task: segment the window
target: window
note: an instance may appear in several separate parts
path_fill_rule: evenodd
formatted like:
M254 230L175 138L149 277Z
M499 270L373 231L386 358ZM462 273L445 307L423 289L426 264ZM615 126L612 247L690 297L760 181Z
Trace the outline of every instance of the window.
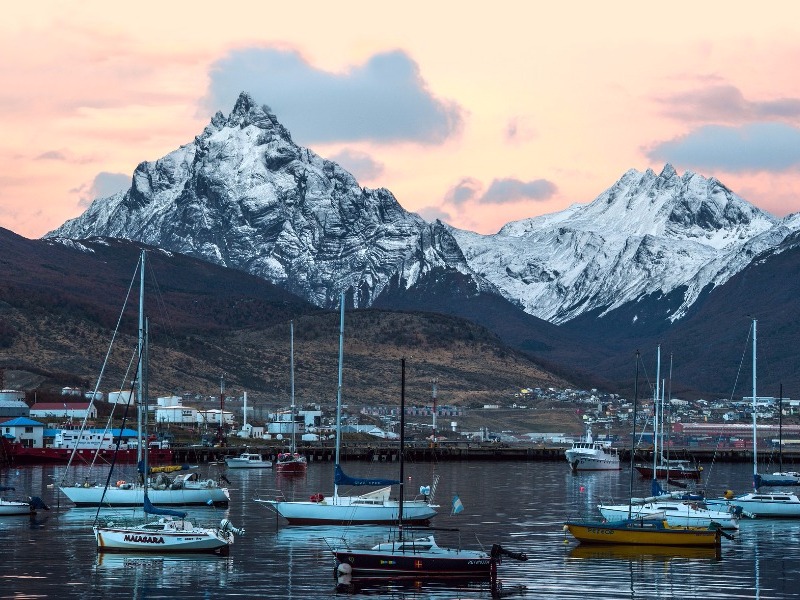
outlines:
M33 433L33 427L31 426L26 426L25 429L25 433Z

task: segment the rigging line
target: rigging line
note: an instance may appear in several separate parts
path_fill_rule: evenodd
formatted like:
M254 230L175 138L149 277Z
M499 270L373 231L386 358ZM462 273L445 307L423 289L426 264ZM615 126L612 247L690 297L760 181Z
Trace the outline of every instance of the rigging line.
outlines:
M95 397L103 377L116 338L119 332L120 327L130 295L135 283L137 274L141 265L141 259L140 257L139 264L135 270L128 289L124 303L119 315L118 320L101 369L95 388L95 392L90 400L86 415L82 422L78 437L79 442L82 438L85 431L89 413L94 403ZM60 483L63 486L66 479L66 474L73 461L78 449L78 442L76 442L68 460L64 474Z
M103 503L113 472L118 452L121 444L122 436L120 435L117 439L115 449L111 461L104 489L95 515L94 524L98 521L100 509L102 508ZM137 379L133 379L131 386L130 393L123 413L121 425L121 431L124 429L127 418L129 408L134 395L133 393L135 388L138 383ZM146 478L149 474L145 473L142 476ZM139 363L141 360L141 356L139 356ZM138 371L138 362L137 364L137 373Z

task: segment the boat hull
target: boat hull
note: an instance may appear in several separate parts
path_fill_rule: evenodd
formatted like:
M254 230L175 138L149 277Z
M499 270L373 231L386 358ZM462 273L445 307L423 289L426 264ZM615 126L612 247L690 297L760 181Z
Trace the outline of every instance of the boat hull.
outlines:
M702 470L699 468L682 469L670 468L664 468L658 467L655 472L655 479L671 479L700 480ZM643 478L648 479L654 478L654 472L652 467L642 466L635 467Z
M565 526L573 536L581 543L599 544L614 544L697 547L713 547L721 545L721 535L719 530L695 528L671 528L660 526L657 522L651 523L646 520L640 522L622 523L595 522L589 523L567 522Z
M422 576L437 578L455 578L490 577L492 568L492 560L488 555L476 556L466 553L460 557L446 557L428 556L423 553L385 553L377 551L335 551L337 563L349 565L353 579L417 578Z
M586 455L567 451L566 457L572 471L616 471L621 470L621 465L618 456L609 455L601 456Z
M30 503L7 501L0 501L0 517L5 516L10 516L33 515L35 512Z
M144 489L140 487L125 489L118 487L109 487L103 496L104 488L99 486L82 487L78 486L64 486L59 489L78 507L105 506L142 506L144 499ZM176 506L203 505L227 506L230 499L228 488L214 487L210 486L202 488L186 488L161 490L149 488L148 493L149 498L153 505L162 506Z
M318 502L296 502L265 500L255 500L271 508L291 524L298 525L323 525L394 524L398 522L399 505L395 500L378 504L355 504L351 502L356 498L340 497L329 501L325 500ZM437 513L434 507L422 501L404 501L403 506L403 523L417 525L427 525Z
M598 509L605 520L612 522L620 522L632 518L636 519L651 517L655 515L662 515L669 525L675 527L708 527L715 523L724 529L738 529L738 519L730 512L719 510L708 510L700 508L696 508L680 503L653 502L642 505L633 504L629 510L629 505L599 505Z
M228 468L233 469L271 469L273 466L270 461L257 462L234 458L229 458L225 461Z
M745 516L756 518L800 518L800 498L792 493L783 494L777 493L768 494L764 493L750 493L730 499L718 499L705 501L710 506L718 507L722 510L731 507L737 507Z
M98 551L103 552L122 552L165 553L209 553L223 555L228 555L231 540L224 539L209 530L198 530L169 532L159 531L148 531L142 528L106 527L94 527Z
M6 456L11 466L59 464L67 464L74 451L68 448L44 448L26 447L16 442L12 442L4 438L0 438ZM137 453L136 449L119 450L114 459L114 450L104 449L99 451L92 449L77 449L72 464L84 464L111 463L113 458L116 463L137 464ZM169 449L150 449L148 461L151 465L164 465L173 463L173 452Z

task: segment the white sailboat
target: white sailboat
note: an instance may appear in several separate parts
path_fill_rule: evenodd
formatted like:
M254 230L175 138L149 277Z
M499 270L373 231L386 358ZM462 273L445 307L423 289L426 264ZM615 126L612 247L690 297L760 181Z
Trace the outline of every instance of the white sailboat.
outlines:
M753 466L753 491L739 496L728 494L721 498L706 501L708 505L714 507L736 507L745 515L751 517L794 518L800 518L800 499L795 493L785 492L759 492L760 478L758 472L757 451L756 372L757 321L753 319L752 323L753 341L752 372L752 392Z
M204 479L195 471L190 473L183 473L172 477L164 472L159 473L154 481L150 482L149 498L153 505L200 505L228 506L230 498L228 489L220 486L215 480L208 478ZM97 506L141 506L144 501L144 485L139 482L128 482L122 479L110 487L86 481L70 485L63 482L59 489L78 507ZM140 271L139 310L139 353L143 352L144 309L145 252L142 251L138 267ZM143 422L146 418L140 398L138 426L139 433L138 454L139 466L147 449L142 436ZM140 361L137 372L137 382L142 380L142 370L148 366ZM144 479L144 471L140 469L140 478Z
M148 497L149 478L145 478L142 488L142 507L145 515L154 515L160 518L135 525L122 525L112 522L98 523L99 507L96 514L93 529L99 552L142 552L162 554L171 553L206 552L222 555L227 555L234 540L234 534L244 535L244 531L234 527L227 519L223 519L218 527L200 527L186 520L186 513L172 509L157 508L153 506ZM145 380L146 369L139 368L137 380L137 397L146 414L147 396ZM144 363L147 350L144 341L146 334L140 327L139 360L140 366ZM148 471L148 449L143 452L144 473ZM146 422L143 427L146 433Z
M394 480L353 478L344 473L340 465L343 343L344 337L344 293L340 300L340 327L336 427L336 438L333 495L314 494L309 500L297 501L280 498L258 498L254 500L273 510L291 524L308 525L341 524L393 524L399 521L401 507L403 522L414 524L427 524L437 513L438 506L434 504L435 480L432 492L428 486L421 488L420 496L402 503L390 496L391 486L401 482ZM384 487L366 494L354 496L340 495L339 487L344 485Z

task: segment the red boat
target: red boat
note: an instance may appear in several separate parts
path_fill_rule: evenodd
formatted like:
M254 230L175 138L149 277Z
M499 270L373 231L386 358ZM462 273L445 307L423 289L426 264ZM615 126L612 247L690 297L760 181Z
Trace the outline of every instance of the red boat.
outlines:
M279 453L274 466L275 471L279 473L305 473L307 469L307 461L306 457L296 452Z
M16 466L46 464L67 464L73 453L73 448L35 447L28 447L4 437L0 437L2 448L0 458L5 459L10 466ZM97 461L110 463L114 455L114 449L102 449L98 451L94 449L76 449L73 464L89 464ZM165 465L173 463L173 451L167 448L156 447L152 444L149 453L148 462L154 465ZM116 463L136 464L137 460L137 450L133 449L118 450L116 457Z
M691 463L690 461L682 459L676 460L669 460L657 465L655 477L653 477L653 466L638 465L634 468L645 478L650 479L684 479L699 480L703 469L702 467Z

